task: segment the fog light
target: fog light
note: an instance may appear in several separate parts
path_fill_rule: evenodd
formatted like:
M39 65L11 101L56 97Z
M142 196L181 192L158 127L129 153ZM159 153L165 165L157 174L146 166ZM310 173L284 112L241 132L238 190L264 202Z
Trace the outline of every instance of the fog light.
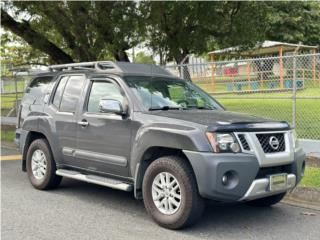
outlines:
M240 152L240 147L238 143L233 143L230 145L230 149L234 152L237 153L235 152Z
M237 173L238 172L232 171L234 170L230 170L226 172L225 173L221 178L222 184L223 186L228 189L232 189L234 188L238 185L239 181L239 177Z
M223 175L222 179L222 183L225 185L228 183L228 179L227 175Z

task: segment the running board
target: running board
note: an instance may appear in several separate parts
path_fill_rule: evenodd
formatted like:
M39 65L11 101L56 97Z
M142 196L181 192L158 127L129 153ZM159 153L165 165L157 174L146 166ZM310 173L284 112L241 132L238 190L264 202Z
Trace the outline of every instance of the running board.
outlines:
M128 184L120 181L109 178L102 177L94 175L86 175L76 171L61 169L60 169L56 171L56 175L57 175L74 179L86 182L104 186L120 190L127 191L129 192L133 190L133 185Z

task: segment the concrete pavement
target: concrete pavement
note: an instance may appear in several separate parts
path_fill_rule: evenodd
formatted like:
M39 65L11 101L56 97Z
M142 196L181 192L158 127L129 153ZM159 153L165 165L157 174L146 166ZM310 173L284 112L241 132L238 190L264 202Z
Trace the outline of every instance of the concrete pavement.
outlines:
M210 204L207 208L204 215L199 224L185 230L175 231L166 230L156 225L147 214L141 201L135 200L132 194L85 183L64 179L59 189L48 191L40 191L33 188L28 181L26 173L21 172L21 161L1 161L1 197L2 205L1 209L2 225L1 240L38 239L165 239L283 239L318 239L320 235L320 211L289 206L281 203L272 208L259 208L249 207L245 205L221 206Z
M16 148L15 149L14 145L10 146L11 147L3 146L2 144L1 149L1 157L9 156L14 155L18 155L20 154Z

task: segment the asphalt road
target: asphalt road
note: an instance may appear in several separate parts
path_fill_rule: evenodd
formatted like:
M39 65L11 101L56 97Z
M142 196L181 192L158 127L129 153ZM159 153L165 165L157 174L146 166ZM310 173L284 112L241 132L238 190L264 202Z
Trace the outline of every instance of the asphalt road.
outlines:
M16 155L20 154L14 146L9 147L5 147L1 146L1 156L7 156Z
M134 199L132 194L85 183L64 179L60 188L50 191L42 191L36 190L29 184L26 174L20 171L20 161L1 161L1 199L2 203L1 210L1 240L54 239L143 239L258 239L291 239L319 239L320 233L320 212L286 205L281 203L272 208L261 209L244 205L226 206L219 206L210 204L207 208L203 217L199 223L191 228L178 231L172 231L161 228L152 221L144 209L143 203Z

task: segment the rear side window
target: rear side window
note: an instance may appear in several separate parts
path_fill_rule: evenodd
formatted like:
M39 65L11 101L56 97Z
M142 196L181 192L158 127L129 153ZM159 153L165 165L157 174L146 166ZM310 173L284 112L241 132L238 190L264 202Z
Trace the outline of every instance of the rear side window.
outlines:
M33 95L36 97L42 96L46 91L46 90L52 86L52 84L53 76L45 76L41 77L38 77L33 80L30 84L26 90L26 93Z
M71 76L69 77L63 77L60 81L59 85L57 89L53 100L53 104L57 107L58 107L61 112L75 112L81 93L84 84L85 78L84 76Z
M66 84L68 79L68 76L65 76L60 79L59 84L56 90L53 101L53 105L55 105L58 109L60 106L61 98Z

